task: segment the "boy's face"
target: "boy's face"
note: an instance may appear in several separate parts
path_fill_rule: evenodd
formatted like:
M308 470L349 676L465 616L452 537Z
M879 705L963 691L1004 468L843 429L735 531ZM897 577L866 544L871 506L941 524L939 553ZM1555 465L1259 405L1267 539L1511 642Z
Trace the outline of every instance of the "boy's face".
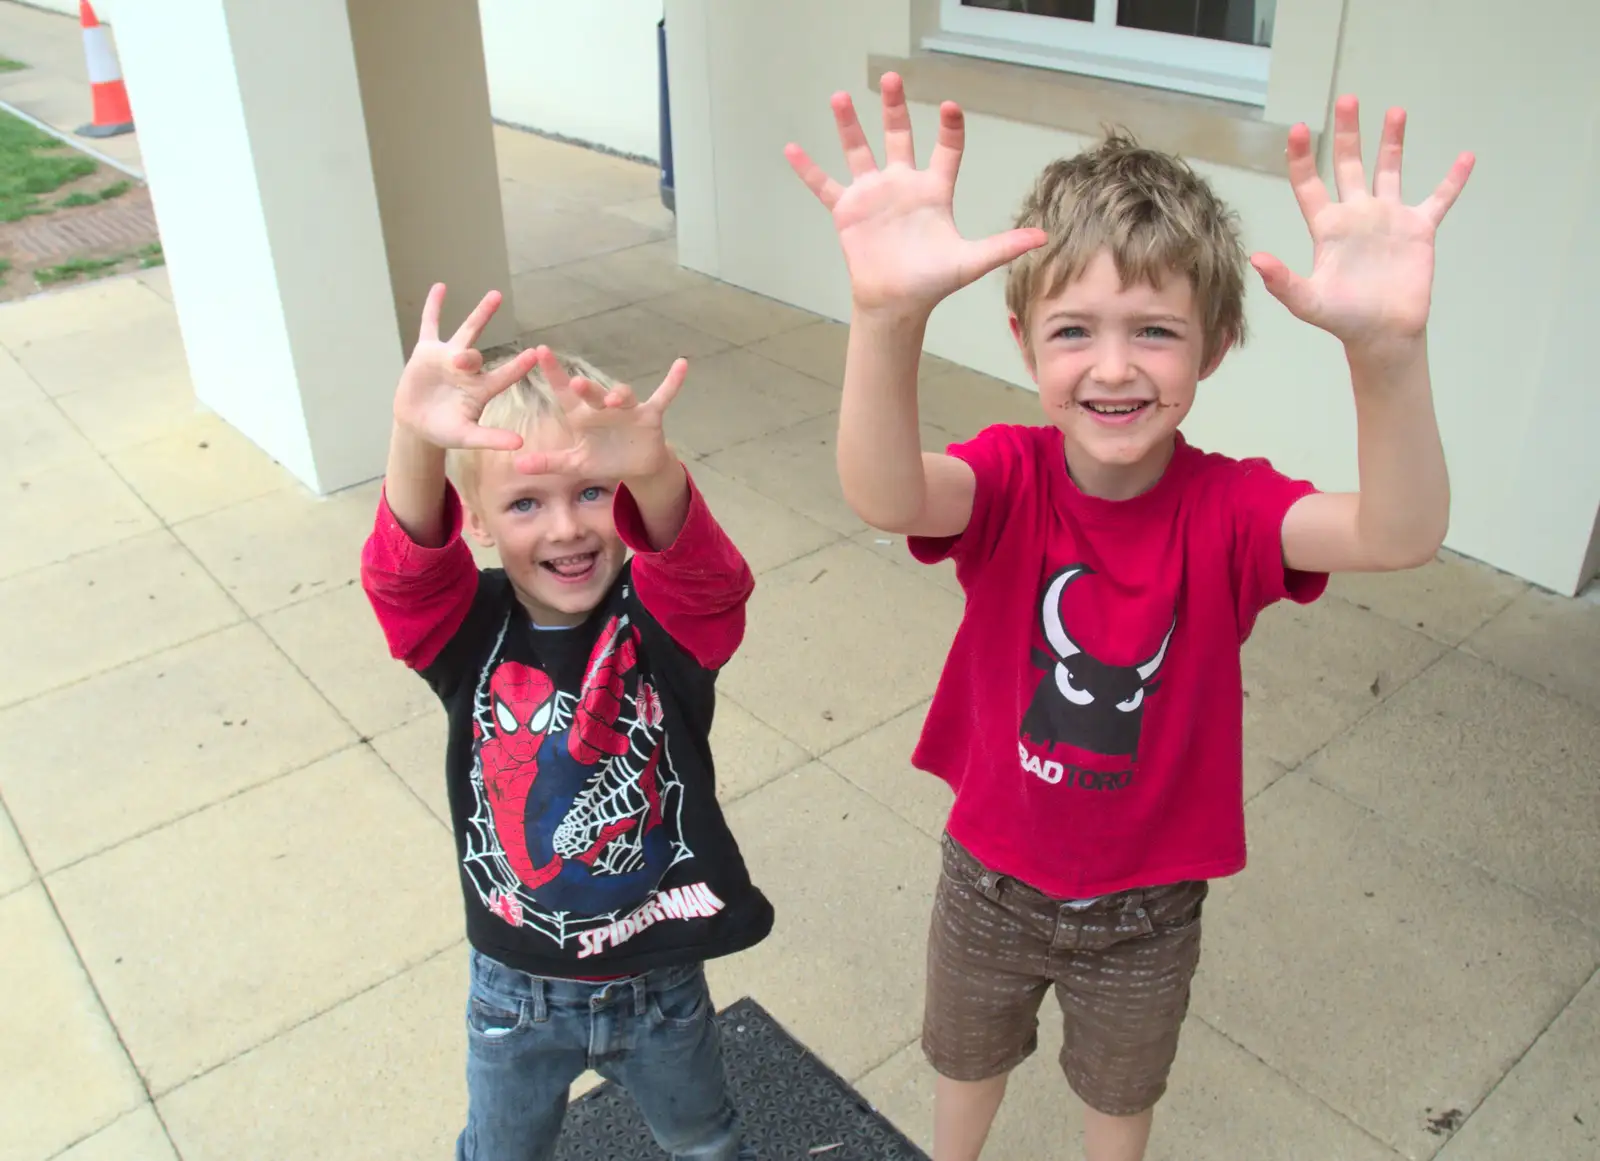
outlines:
M1080 488L1110 498L1125 498L1154 486L1169 460L1178 426L1192 407L1198 381L1210 374L1222 357L1219 351L1209 367L1201 365L1205 338L1190 281L1176 272L1157 286L1138 280L1125 288L1110 251L1101 251L1080 275L1057 294L1034 302L1027 334L1013 316L1012 329L1038 388L1046 414L1064 434L1070 468Z
M538 625L578 625L602 601L625 562L626 548L616 531L611 510L616 481L586 479L564 474L528 475L515 470L513 452L480 452L475 484L467 501L467 530L479 543L495 548L523 606ZM526 449L570 446L570 442L555 424L538 424L525 438Z

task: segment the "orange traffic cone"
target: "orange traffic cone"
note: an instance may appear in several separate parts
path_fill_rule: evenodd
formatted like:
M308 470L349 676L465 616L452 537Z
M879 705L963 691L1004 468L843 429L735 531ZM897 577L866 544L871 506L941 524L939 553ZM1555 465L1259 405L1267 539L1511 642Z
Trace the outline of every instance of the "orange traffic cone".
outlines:
M80 0L80 16L93 99L93 122L76 130L79 136L102 138L133 132L134 125L126 89L108 29L101 24L88 0Z

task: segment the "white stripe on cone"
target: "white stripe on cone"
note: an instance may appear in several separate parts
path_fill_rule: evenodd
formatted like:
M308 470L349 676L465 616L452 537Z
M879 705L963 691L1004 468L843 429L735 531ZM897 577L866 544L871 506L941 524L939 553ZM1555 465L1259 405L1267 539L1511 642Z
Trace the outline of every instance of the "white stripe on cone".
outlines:
M83 29L90 84L114 82L122 79L119 66L107 28L103 24Z

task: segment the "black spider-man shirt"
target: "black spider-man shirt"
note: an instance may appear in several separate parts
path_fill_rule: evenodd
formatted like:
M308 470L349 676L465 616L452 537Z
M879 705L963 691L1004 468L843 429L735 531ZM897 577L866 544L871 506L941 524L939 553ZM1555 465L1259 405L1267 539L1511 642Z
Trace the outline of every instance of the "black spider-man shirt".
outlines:
M394 655L422 674L449 713L446 774L470 943L482 953L521 971L552 977L606 978L718 957L752 946L770 933L772 906L752 882L716 799L710 740L717 672L741 642L752 574L691 482L690 515L673 546L651 552L636 507L624 488L613 502L618 532L634 553L605 599L577 628L544 629L531 625L502 569L478 570L461 536L461 507L453 489L446 497L452 533L442 549L417 546L399 525L383 500L363 553L362 581Z

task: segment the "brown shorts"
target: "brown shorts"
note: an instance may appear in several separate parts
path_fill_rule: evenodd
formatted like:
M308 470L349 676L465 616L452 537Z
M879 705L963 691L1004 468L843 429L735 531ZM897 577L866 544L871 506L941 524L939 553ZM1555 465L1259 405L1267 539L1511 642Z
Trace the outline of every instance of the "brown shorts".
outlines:
M950 1079L976 1081L1007 1073L1037 1049L1037 1015L1046 988L1053 984L1064 1019L1065 1042L1059 1062L1071 1087L1090 1107L1108 1115L1134 1115L1151 1107L1163 1096L1189 1002L1191 981L1199 961L1201 908L1209 886L1200 881L1116 893L1085 905L1064 903L1018 881L988 870L947 835L929 942L923 1049L934 1069Z

